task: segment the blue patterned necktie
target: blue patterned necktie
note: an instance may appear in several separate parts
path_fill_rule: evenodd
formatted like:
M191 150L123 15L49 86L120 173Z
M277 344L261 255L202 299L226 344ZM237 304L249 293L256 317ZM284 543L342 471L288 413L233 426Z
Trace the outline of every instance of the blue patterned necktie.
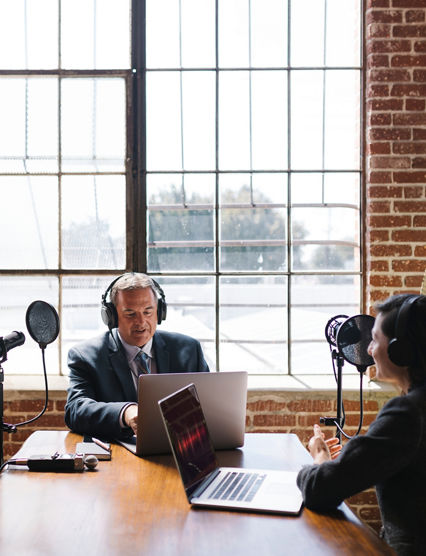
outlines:
M137 354L137 355L134 360L136 364L138 371L138 375L143 374L149 374L150 372L148 364L149 356L145 353L141 351Z

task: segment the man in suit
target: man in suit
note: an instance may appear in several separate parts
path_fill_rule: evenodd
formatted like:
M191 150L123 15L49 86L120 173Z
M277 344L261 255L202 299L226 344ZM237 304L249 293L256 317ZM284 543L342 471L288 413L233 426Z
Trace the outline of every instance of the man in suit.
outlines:
M157 283L147 275L138 273L126 273L112 282L102 297L102 317L109 330L100 336L84 342L70 349L68 359L70 384L65 409L65 422L75 432L108 438L123 438L137 432L137 383L139 373L209 372L199 341L181 334L157 330L157 326L166 316L167 308L163 291ZM106 299L110 291L110 302Z

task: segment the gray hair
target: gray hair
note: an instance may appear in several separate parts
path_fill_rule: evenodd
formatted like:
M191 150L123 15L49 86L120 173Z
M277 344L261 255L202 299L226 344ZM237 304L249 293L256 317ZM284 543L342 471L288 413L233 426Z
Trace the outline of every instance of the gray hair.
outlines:
M156 301L158 302L159 293L155 284L152 278L145 274L139 273L130 272L122 275L115 283L111 289L110 294L110 299L115 307L117 293L120 291L128 291L149 288L153 291Z

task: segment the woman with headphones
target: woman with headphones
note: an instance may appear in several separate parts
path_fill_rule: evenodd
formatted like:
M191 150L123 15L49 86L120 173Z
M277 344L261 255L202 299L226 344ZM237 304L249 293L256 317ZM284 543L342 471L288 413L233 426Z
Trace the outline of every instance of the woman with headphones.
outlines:
M394 384L401 393L383 407L365 435L354 436L342 449L336 438L326 440L318 425L314 425L314 435L309 442L308 448L313 458L313 465L303 467L299 473L297 481L307 507L319 511L335 509L344 499L375 485L383 524L382 535L399 556L426 555L426 297L422 295L403 295L392 296L376 307L377 314L368 351L375 361L377 379Z

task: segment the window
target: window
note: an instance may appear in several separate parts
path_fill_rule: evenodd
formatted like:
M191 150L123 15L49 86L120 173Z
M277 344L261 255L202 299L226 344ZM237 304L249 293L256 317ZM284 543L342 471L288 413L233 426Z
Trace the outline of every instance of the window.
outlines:
M1 258L0 263L0 330L23 329L26 306L35 299L43 299L57 307L61 320L61 340L48 348L48 370L66 374L66 354L71 344L105 330L100 318L100 298L110 281L127 268L148 272L164 286L169 311L162 327L199 337L212 370L247 370L255 374L311 374L326 372L330 365L323 329L331 315L360 311L360 253L360 100L361 82L360 45L360 2L352 0L154 0L127 2L123 0L22 0L0 6L0 122L0 182L5 202L0 223ZM38 373L30 341L11 355L7 372Z

